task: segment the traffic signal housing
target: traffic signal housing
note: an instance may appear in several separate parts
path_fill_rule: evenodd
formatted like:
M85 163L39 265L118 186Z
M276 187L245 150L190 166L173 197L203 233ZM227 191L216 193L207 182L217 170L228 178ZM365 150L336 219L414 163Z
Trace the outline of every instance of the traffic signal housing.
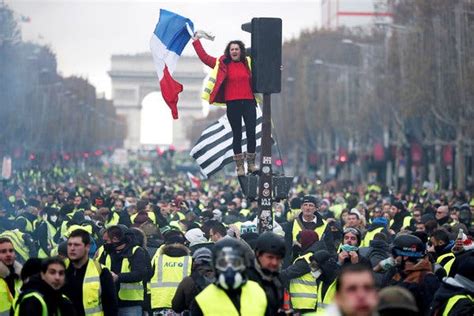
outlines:
M242 24L242 30L246 31L251 33L251 48L252 70L252 77L253 91L259 93L279 93L281 90L281 74L282 52L282 20L279 18L253 18L251 22Z

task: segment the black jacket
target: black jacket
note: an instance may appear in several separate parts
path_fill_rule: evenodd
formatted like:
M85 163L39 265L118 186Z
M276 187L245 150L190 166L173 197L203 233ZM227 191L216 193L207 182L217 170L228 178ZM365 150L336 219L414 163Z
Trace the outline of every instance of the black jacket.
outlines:
M247 273L248 279L257 282L262 288L265 292L267 299L267 311L266 315L270 316L275 315L286 315L283 313L278 313L279 309L282 307L284 298L284 289L282 281L279 275L268 276L263 272L256 258L253 267L247 268Z
M71 300L76 310L78 316L85 315L83 303L83 290L82 292L84 278L88 264L87 263L77 270L71 263L66 270L66 283L64 287L64 292ZM105 316L112 316L117 315L118 309L118 300L114 284L111 273L107 268L103 268L100 274L101 294L101 301L103 310Z
M210 281L206 280L198 270L199 268L192 271L190 276L185 277L180 283L173 298L172 303L172 308L175 312L180 313L186 310L190 309L191 304L195 298L205 287L211 283Z
M402 210L394 216L394 221L392 225L391 224L390 229L394 230L397 234L403 227L404 229L403 224L404 218L411 215L408 211L404 210ZM412 228L414 221L413 217L410 222L410 228L411 226Z
M149 271L149 264L147 264L145 250L140 247L133 253L134 244L127 244L123 250L119 252L112 251L110 254L111 260L111 271L118 275L118 280L115 284L117 295L120 288L120 284L125 283L129 283L142 282L148 279ZM143 302L139 301L125 301L118 298L118 307L127 307L140 305L141 307ZM130 272L126 273L121 273L122 260L126 257L130 263ZM104 265L108 254L105 250L99 260L99 262Z
M463 288L454 286L443 282L439 289L435 294L431 308L431 315L435 316L442 315L446 307L448 300L452 297L456 295L469 295L474 296L474 293L467 290ZM467 299L462 299L457 302L451 310L451 311L448 315L452 316L457 315L474 315L474 304L471 300Z
M26 316L41 315L42 307L41 303L34 297L23 299L24 296L29 293L36 292L42 296L48 308L48 315L53 316L63 315L72 316L77 315L71 301L63 296L62 290L55 290L42 280L40 276L36 274L36 276L31 277L30 281L24 286L18 300L19 304L19 316Z

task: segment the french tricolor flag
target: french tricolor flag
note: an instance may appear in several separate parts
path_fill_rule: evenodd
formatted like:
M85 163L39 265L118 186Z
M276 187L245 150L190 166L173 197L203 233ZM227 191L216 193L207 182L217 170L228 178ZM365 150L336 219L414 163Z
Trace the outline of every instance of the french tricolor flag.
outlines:
M194 27L192 21L175 13L160 8L160 16L150 41L150 46L155 66L159 79L161 92L165 101L171 110L174 119L178 119L178 114L177 105L179 93L183 91L183 86L178 82L172 78L172 74L175 68L179 58L183 50L190 39L192 31Z

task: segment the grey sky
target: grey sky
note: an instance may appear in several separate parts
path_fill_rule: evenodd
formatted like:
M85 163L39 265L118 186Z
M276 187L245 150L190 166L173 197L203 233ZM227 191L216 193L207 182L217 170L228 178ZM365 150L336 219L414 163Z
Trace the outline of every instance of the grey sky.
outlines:
M223 0L210 0L202 1L196 0L160 1L120 1L104 0L100 1L76 0L5 0L5 2L19 14L31 17L31 23L22 23L23 39L50 45L57 56L60 73L64 75L79 75L88 78L96 87L98 91L110 96L110 81L106 72L110 69L110 55L115 54L133 54L149 50L149 40L158 19L159 9L163 8L190 18L194 23L196 29L202 29L212 32L216 37L215 42L206 41L205 46L209 53L215 55L221 54L227 42L232 39L240 39L249 45L251 35L240 30L241 24L250 21L252 17L280 17L283 21L283 38L287 39L298 36L301 30L314 27L319 24L320 17L319 8L319 0L297 0L293 1L273 0L243 0L239 1ZM184 54L195 54L189 43Z

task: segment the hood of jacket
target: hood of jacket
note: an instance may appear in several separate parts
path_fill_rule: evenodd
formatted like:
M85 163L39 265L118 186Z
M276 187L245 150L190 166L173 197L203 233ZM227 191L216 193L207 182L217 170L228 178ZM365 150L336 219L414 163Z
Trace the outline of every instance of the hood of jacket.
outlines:
M11 273L12 272L10 268L5 264L2 262L0 262L0 278L4 278L8 277ZM22 266L19 262L15 261L13 265L13 272L19 277L20 277Z
M462 287L456 286L448 283L453 283L449 281L451 279L455 280L452 278L445 278L442 283L440 287L437 291L434 296L433 303L433 307L434 305L435 309L440 307L445 303L452 297L455 295L466 295L464 294L474 295L474 293L473 293Z
M164 245L159 249L160 253L171 257L181 257L190 255L190 251L185 245L178 243L171 243L173 244Z

